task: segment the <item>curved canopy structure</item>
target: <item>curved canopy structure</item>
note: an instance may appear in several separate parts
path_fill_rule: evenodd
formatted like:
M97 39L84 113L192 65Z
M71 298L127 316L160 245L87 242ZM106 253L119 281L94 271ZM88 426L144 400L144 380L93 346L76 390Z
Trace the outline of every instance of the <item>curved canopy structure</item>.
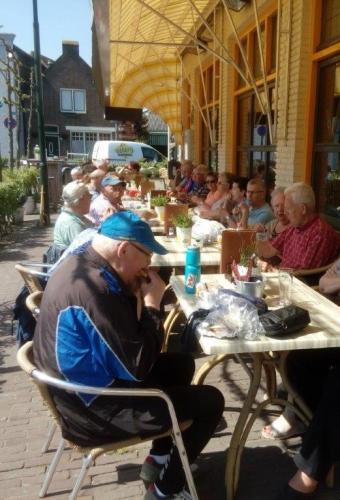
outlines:
M93 0L94 19L93 24L93 67L97 85L103 101L107 107L147 108L160 116L169 126L177 141L181 141L180 102L181 82L181 63L180 54L184 48L191 47L196 50L205 43L196 38L196 32L201 23L201 16L206 16L216 3L208 0Z

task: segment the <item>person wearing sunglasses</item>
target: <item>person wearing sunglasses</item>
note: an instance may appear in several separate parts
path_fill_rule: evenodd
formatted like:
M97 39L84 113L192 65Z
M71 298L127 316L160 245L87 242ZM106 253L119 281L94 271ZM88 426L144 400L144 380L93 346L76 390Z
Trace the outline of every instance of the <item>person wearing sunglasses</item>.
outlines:
M223 413L224 401L222 394L215 387L191 385L196 363L189 354L175 353L161 353L164 333L160 308L165 285L158 274L149 268L153 253L164 255L168 252L155 238L148 224L130 211L120 211L105 219L89 245L79 253L69 256L55 269L45 289L34 339L34 359L38 367L56 377L75 383L118 388L139 388L152 387L164 389L172 400L179 422L192 421L191 425L182 433L189 460L193 462L212 436ZM51 394L60 412L63 437L80 446L99 446L106 443L138 437L163 434L171 428L171 420L166 406L161 399L103 397L84 394L71 394L51 388ZM185 478L177 448L173 444L171 435L153 441L150 453L142 467L140 477L150 486L143 499L148 500L162 498L191 499L190 495L184 490Z
M207 184L210 189L210 191L204 203L199 208L199 213L201 217L206 219L221 220L221 214L228 210L232 210L230 188L232 177L230 173L224 172L218 175L209 173L207 177ZM211 184L214 187L211 189Z

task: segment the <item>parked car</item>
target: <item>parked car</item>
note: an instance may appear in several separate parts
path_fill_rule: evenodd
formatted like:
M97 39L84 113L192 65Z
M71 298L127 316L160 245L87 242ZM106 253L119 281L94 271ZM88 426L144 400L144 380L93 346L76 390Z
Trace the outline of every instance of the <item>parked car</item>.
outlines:
M107 159L114 164L121 163L127 163L130 161L140 161L144 159L149 162L158 162L166 159L163 155L151 146L140 142L104 140L95 142L92 155L92 161Z

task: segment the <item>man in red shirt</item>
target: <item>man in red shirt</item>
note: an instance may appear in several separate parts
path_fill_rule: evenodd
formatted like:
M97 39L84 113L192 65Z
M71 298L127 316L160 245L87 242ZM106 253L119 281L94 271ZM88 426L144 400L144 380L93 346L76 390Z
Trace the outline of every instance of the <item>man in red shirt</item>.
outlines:
M280 268L305 269L310 269L320 267L328 264L335 260L338 256L340 251L340 237L331 227L315 213L315 198L313 190L310 186L301 182L294 184L285 190L285 213L290 222L291 226L270 243L267 241L258 241L258 256L268 259L278 255L281 259Z

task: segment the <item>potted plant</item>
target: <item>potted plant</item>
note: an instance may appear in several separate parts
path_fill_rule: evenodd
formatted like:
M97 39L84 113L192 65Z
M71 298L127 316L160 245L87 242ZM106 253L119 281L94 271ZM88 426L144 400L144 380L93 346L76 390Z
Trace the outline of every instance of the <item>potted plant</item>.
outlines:
M153 197L151 200L151 206L153 206L154 207L158 217L160 221L164 222L164 216L165 206L168 202L168 198L166 196L160 195L159 196Z
M241 293L261 298L263 294L263 290L264 286L261 274L255 266L254 264L254 260L256 248L256 244L255 239L247 244L242 244L240 250L240 256L238 265L234 261L232 265L232 270L237 290Z
M172 223L175 225L176 231L176 235L178 243L184 246L190 245L191 241L192 227L194 223L192 216L183 213L177 215L172 219Z

